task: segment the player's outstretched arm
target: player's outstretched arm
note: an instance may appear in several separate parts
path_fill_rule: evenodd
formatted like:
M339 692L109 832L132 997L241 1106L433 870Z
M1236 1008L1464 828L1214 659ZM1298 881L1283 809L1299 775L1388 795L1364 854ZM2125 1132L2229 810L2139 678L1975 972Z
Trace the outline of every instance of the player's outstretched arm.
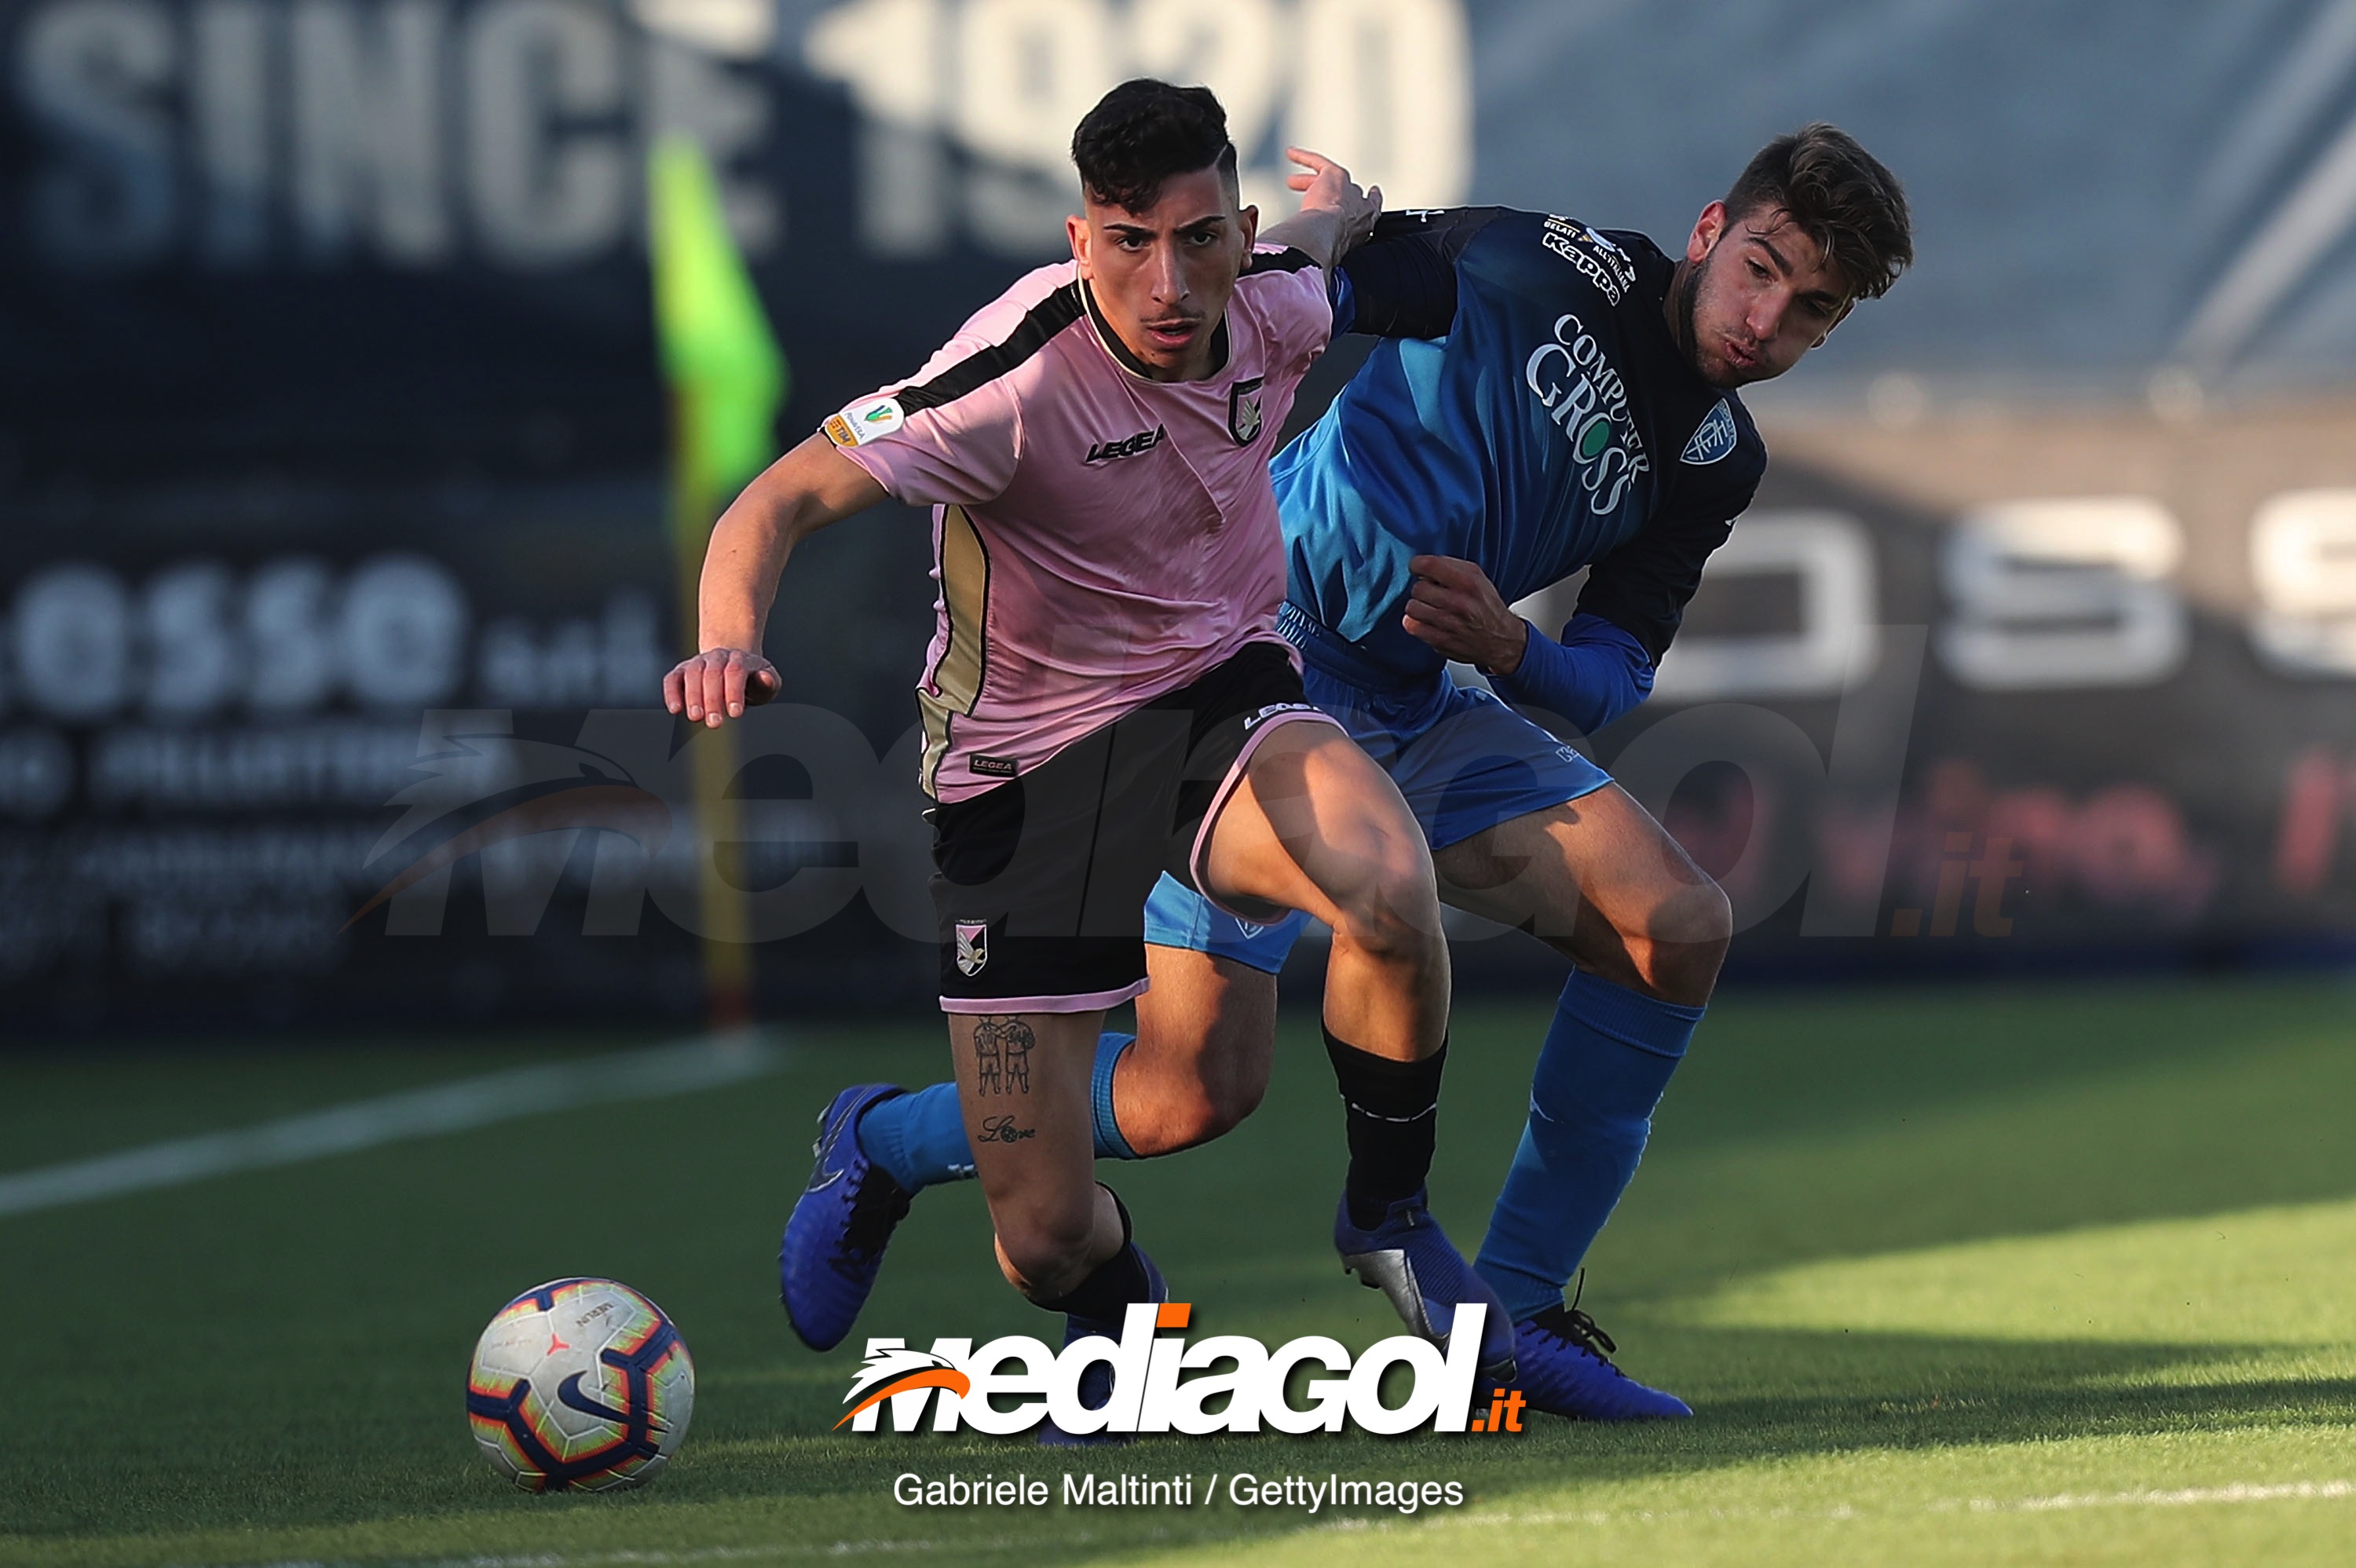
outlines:
M759 650L782 571L796 544L812 533L884 499L886 492L867 472L845 458L823 434L813 434L774 463L740 493L713 528L699 589L699 654L680 663L664 679L667 709L714 728L777 694L782 678Z
M1258 237L1262 242L1290 246L1309 255L1321 268L1330 272L1348 251L1370 235L1382 209L1379 187L1363 190L1353 182L1345 167L1311 150L1289 146L1286 156L1307 171L1288 177L1289 188L1303 193L1300 211L1270 227Z

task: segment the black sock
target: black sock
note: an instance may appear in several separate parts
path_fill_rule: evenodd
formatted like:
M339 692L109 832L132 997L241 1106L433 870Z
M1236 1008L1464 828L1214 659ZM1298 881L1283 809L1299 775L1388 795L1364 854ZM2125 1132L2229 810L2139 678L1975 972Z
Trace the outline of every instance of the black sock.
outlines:
M1063 1296L1033 1301L1042 1308L1094 1322L1119 1324L1129 1305L1150 1299L1151 1292L1143 1260L1133 1242L1133 1227L1125 1206L1108 1188L1105 1189L1113 1199L1121 1222L1123 1238L1121 1247Z
M1390 1204L1420 1189L1426 1182L1435 1146L1437 1107L1447 1045L1424 1061L1409 1062L1378 1057L1341 1041L1328 1029L1323 1036L1344 1104L1350 1162L1344 1186L1351 1223L1365 1230L1378 1224Z

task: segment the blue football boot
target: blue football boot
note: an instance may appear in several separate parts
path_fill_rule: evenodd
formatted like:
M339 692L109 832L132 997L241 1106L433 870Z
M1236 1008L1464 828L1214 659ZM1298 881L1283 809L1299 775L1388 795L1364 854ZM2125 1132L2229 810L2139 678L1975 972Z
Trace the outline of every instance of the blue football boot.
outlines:
M1649 1387L1627 1376L1609 1358L1618 1347L1577 1304L1576 1295L1570 1305L1551 1307L1517 1324L1517 1374L1511 1386L1521 1390L1528 1407L1573 1419L1612 1421L1690 1418L1692 1409L1678 1397ZM1475 1401L1486 1400L1490 1390L1483 1386Z
M860 1116L873 1104L905 1093L894 1084L861 1084L843 1090L819 1116L813 1171L787 1221L779 1253L781 1298L796 1332L813 1350L830 1350L849 1333L871 1292L892 1232L909 1211L912 1195L862 1152L854 1132Z
M1515 1363L1515 1328L1494 1289L1467 1264L1428 1211L1426 1193L1422 1189L1390 1205L1379 1225L1365 1231L1352 1224L1346 1197L1336 1216L1334 1238L1345 1272L1356 1275L1365 1286L1383 1290L1409 1329L1446 1351L1458 1304L1479 1302L1486 1305L1478 1367L1483 1375L1500 1381L1513 1381Z
M1045 1446L1078 1447L1119 1446L1133 1441L1130 1434L1098 1433L1078 1435L1062 1430L1050 1416L1041 1424L1037 1442ZM1114 1389L1111 1367L1101 1361L1091 1364L1080 1380L1076 1394L1084 1409L1099 1409L1109 1403ZM1104 1321L1067 1314L1064 1345L1066 1349L1082 1339L1096 1336L1118 1341L1124 1327L1121 1320ZM1169 1301L1167 1282L1142 1247L1136 1249L1149 1283L1149 1300L1158 1305Z

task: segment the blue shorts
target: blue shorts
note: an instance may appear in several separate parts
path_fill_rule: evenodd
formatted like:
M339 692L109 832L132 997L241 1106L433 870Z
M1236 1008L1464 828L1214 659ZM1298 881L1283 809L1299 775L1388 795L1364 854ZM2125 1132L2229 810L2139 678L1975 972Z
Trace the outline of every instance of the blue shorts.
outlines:
M1303 670L1308 699L1342 723L1355 741L1390 774L1435 850L1462 841L1504 822L1580 797L1612 782L1602 769L1483 688L1457 687L1443 670L1424 685L1400 689L1368 690L1310 664ZM1300 912L1266 926L1241 922L1165 874L1151 891L1146 905L1146 943L1204 952L1271 973L1280 971L1307 921Z

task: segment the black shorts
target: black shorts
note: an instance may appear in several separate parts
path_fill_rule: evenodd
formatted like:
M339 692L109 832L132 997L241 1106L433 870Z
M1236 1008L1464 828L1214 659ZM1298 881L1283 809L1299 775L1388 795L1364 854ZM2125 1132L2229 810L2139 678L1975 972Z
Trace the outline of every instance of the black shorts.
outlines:
M940 947L941 1007L950 1013L1085 1012L1115 1006L1145 990L1144 903L1165 869L1196 891L1207 827L1232 792L1259 740L1287 721L1333 721L1308 702L1286 646L1255 642L1186 688L1171 692L1075 742L1033 771L965 800L936 805L928 814L935 828L933 891Z

